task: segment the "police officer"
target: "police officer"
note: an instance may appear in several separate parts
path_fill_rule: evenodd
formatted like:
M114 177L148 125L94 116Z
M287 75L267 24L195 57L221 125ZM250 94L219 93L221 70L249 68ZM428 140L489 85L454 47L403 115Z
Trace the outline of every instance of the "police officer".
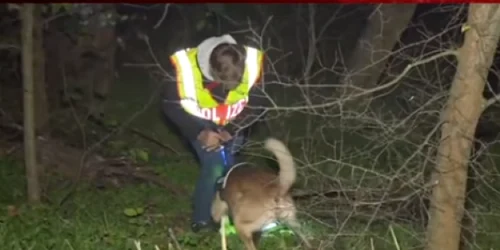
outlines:
M184 49L174 53L170 58L176 73L176 82L167 84L162 105L163 111L167 118L179 129L181 133L190 143L196 153L201 166L201 171L194 192L194 207L192 215L192 230L196 232L202 229L214 227L211 218L211 203L215 193L215 182L228 171L235 162L234 155L243 142L243 131L264 114L267 101L266 95L262 92L260 80L263 68L263 52L258 49L238 44L231 35L224 35L219 37L212 37L205 40L195 48ZM219 150L224 150L226 157L225 162Z

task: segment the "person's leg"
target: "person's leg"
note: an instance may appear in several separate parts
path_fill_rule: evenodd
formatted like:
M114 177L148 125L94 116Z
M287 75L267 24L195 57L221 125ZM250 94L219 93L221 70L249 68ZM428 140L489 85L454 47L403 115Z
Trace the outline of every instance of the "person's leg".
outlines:
M194 193L192 220L192 229L195 231L212 226L211 211L211 204L215 194L216 186L215 184L218 178L223 175L224 167L223 159L219 151L209 152L203 150L200 143L196 141L191 143L199 159L201 167L200 172Z
M224 174L228 171L229 171L231 167L239 162L237 155L240 151L243 146L245 141L245 137L240 135L236 135L231 141L227 142L224 148L226 157L226 163Z

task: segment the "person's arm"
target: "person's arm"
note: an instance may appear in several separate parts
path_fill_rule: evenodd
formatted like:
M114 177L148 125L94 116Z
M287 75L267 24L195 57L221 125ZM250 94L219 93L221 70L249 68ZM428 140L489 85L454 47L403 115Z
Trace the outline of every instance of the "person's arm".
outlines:
M224 129L233 135L238 131L246 128L252 125L263 117L267 110L270 105L270 103L267 96L262 89L260 84L252 88L249 94L249 101L244 109L230 124L226 125Z
M189 114L184 110L180 104L180 99L177 88L177 84L173 82L169 82L165 88L162 103L162 109L164 114L176 125L183 135L187 137L191 141L196 140L200 132L206 127L205 123L202 119Z

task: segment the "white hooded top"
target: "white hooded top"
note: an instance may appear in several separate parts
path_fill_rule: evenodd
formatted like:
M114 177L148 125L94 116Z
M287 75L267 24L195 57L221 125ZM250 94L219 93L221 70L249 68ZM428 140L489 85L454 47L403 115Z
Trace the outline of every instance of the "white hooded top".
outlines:
M210 72L210 56L215 47L216 47L220 44L224 43L233 44L237 44L236 40L230 35L226 34L218 37L211 37L206 39L198 45L197 50L198 48L197 58L200 69L203 74L208 80L213 81L213 77Z

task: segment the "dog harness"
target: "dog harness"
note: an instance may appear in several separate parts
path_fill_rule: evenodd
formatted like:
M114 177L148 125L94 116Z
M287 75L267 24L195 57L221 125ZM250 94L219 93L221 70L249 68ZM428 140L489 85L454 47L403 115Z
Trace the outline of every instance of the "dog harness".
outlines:
M210 120L219 125L224 126L241 113L247 104L250 90L258 81L262 73L263 57L263 52L257 49L245 46L246 52L245 71L241 82L235 89L230 91L224 103L218 103L212 96L209 90L204 87L203 82L203 74L199 66L197 59L198 49L196 48L180 50L172 55L170 59L176 70L178 89L180 99L180 103L183 109L190 114L206 120Z
M228 177L233 170L238 167L240 167L246 164L249 164L246 162L242 162L237 164L236 164L232 166L228 172L223 176L220 177L216 182L217 190L222 191L226 186ZM223 199L225 198L221 197L222 200L225 200Z

